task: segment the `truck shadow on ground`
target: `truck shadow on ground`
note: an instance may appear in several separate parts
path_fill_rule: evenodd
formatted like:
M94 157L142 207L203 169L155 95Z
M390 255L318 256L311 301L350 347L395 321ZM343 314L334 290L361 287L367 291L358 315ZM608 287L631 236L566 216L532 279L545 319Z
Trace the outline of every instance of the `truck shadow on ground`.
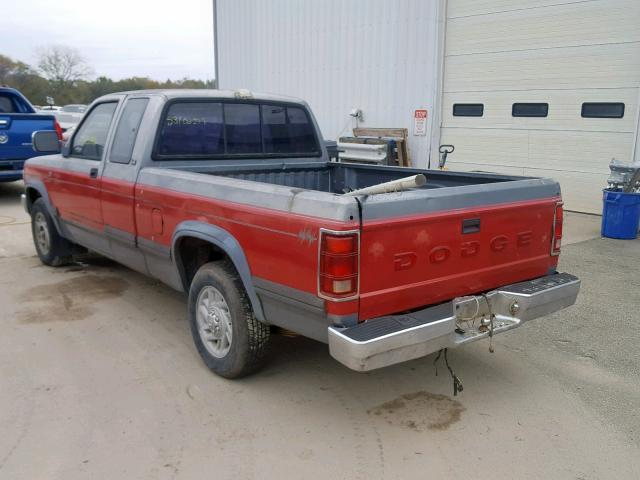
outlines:
M24 183L21 181L16 181L14 182L0 183L0 207L4 204L17 204L16 200L20 201L19 200L20 195L24 190Z

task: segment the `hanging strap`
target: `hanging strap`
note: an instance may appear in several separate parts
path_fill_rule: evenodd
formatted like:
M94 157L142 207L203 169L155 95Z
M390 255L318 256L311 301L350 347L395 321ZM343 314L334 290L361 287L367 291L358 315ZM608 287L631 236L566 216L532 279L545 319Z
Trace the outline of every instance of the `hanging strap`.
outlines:
M489 351L490 353L494 353L493 343L494 329L494 324L495 316L493 312L492 313L491 305L488 298L486 294L483 293L482 295L486 301L490 316L489 343Z
M445 364L449 372L453 382L453 388L454 396L457 396L458 392L463 392L463 385L459 377L455 374L448 361L448 354L447 356L448 349L444 348L439 351L434 361L435 371L436 377L438 374L437 363L441 356L444 351L444 358Z

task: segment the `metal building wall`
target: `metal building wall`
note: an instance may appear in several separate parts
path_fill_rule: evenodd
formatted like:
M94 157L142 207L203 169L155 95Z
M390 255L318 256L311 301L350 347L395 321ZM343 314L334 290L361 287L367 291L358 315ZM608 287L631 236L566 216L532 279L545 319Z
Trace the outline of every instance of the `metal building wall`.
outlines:
M640 0L448 0L447 13L441 142L455 144L455 151L449 158L449 168L463 170L485 170L512 174L551 177L561 182L566 209L600 214L602 208L601 189L605 188L611 157L627 162L632 160L637 135L640 85ZM624 118L581 118L582 102L621 102L625 104ZM517 118L512 116L511 109L514 102L540 102L549 104L548 116L544 118ZM480 117L452 116L454 103L484 103L484 115Z
M414 166L427 166L438 75L438 0L216 0L219 88L248 88L256 91L289 95L303 98L310 104L327 139L335 139L341 135L349 135L356 122L348 114L353 107L362 109L364 117L361 127L409 127L409 147ZM426 136L412 136L413 111L425 107L429 113Z

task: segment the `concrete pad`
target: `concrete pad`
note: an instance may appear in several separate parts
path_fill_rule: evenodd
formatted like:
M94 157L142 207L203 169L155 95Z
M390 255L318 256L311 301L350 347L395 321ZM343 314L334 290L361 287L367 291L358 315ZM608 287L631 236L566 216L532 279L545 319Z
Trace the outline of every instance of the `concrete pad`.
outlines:
M387 478L508 479L520 478L565 479L640 478L640 374L638 312L640 306L638 266L640 243L598 239L564 246L560 268L583 277L583 291L576 307L495 338L496 353L490 355L486 341L450 352L450 362L466 388L453 398L451 381L443 364L435 376L433 356L365 374L353 373L330 358L326 346L300 337L274 336L272 359L262 372L234 382L215 376L204 366L193 345L188 326L184 296L112 262L101 260L59 268L44 267L37 259L30 237L30 228L17 203L18 187L0 185L0 215L15 219L0 230L0 479L81 479L306 478L383 479Z
M579 213L564 211L563 237L562 242L565 245L577 243L596 238L600 238L600 230L602 217L597 215Z

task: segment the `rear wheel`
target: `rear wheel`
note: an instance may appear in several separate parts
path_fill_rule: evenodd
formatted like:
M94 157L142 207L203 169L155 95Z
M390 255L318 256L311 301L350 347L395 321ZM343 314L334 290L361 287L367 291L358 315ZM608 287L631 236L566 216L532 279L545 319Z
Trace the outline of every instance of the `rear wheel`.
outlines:
M37 254L42 263L51 266L59 266L70 262L72 259L71 253L73 244L61 236L59 234L56 228L43 200L38 198L33 204L31 210L31 222L33 239Z
M238 274L230 261L219 261L205 264L197 272L190 287L188 312L192 334L197 348L206 365L218 375L228 378L237 378L253 372L262 366L267 350L269 335L269 326L257 320Z

